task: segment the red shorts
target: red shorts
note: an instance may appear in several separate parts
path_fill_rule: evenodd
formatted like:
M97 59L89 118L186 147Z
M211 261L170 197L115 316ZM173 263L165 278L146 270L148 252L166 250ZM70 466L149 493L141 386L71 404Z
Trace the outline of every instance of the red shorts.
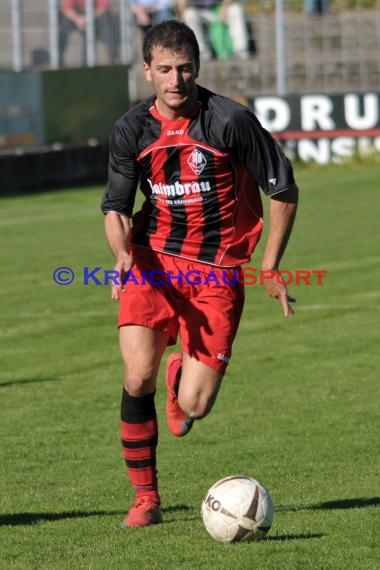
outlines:
M135 247L133 251L134 263L132 270L124 281L123 291L120 295L120 307L118 321L118 326L139 325L169 333L168 345L176 344L178 332L181 340L181 349L186 353L221 373L225 371L231 356L233 341L235 337L244 305L244 287L241 283L241 269L216 267L153 251L145 248Z

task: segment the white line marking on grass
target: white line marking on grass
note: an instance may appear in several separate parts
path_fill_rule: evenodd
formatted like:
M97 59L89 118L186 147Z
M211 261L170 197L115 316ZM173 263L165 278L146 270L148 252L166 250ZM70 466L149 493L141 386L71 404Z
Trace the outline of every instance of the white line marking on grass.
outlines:
M79 317L90 317L109 316L112 318L113 316L109 310L101 311L65 311L63 310L60 312L55 311L53 312L47 310L45 311L26 311L2 312L2 316L8 318L44 318L57 317L55 318L68 317L72 318Z
M380 264L380 256L371 256L358 259L350 259L338 261L332 261L324 263L321 266L322 270L326 270L329 272L333 272L343 270L355 269L359 267L366 267L370 265L375 265Z
M62 220L66 220L70 218L79 218L84 216L101 218L102 215L100 211L95 210L91 210L71 211L63 211L59 213L41 215L33 214L29 217L24 218L20 217L13 218L1 219L1 227L12 226L16 225L29 224L33 224L43 222L48 222Z
M346 310L348 309L353 310L358 308L358 305L348 304L350 305L344 304L314 304L312 305L300 305L296 307L297 312L302 311L309 311L334 310Z
M353 295L345 296L343 297L344 301L342 303L338 303L335 301L331 303L315 304L301 304L296 307L297 312L300 310L306 311L331 310L329 309L338 310L357 309L362 307L361 302L367 300L376 300L380 298L380 291L371 291L367 292L359 293ZM371 306L371 310L379 310L380 305ZM347 303L347 301L351 301L351 303Z

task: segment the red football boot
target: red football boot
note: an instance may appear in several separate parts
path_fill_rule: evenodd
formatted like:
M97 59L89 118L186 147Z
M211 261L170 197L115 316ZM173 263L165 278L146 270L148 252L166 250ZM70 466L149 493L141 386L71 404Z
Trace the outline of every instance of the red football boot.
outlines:
M193 420L183 411L179 405L177 398L182 365L182 353L176 352L169 355L167 362L166 375L167 394L166 411L167 424L171 432L177 437L181 437L187 434L190 430L193 424Z
M139 495L136 499L134 504L127 514L122 523L122 527L142 527L150 525L162 523L163 521L162 514L160 508L160 501L159 496L145 495Z

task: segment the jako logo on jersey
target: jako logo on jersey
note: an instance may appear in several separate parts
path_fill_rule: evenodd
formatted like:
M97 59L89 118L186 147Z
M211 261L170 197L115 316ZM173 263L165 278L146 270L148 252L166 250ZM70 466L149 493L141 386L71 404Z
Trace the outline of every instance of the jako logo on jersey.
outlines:
M162 184L161 182L157 184L153 184L149 178L148 182L151 188L152 194L161 195L171 197L195 194L203 192L208 192L212 189L209 181L193 182L185 183L181 183L177 181L173 184Z
M269 178L269 183L273 185L274 186L276 185L277 181L277 179L275 178L271 178L270 180Z
M184 134L184 130L183 129L180 129L176 130L168 130L167 132L167 136L183 135Z
M190 156L188 160L188 164L195 174L200 175L207 163L206 159L202 153L198 150L194 149Z

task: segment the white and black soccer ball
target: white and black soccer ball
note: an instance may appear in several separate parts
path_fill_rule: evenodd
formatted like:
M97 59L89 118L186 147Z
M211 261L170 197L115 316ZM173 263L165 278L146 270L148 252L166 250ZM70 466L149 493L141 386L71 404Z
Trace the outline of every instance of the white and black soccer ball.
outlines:
M249 477L236 475L223 478L210 487L203 500L201 511L202 518L207 531L215 540L225 543L236 542L263 538L271 527L274 516L274 509L272 499L267 489L258 481Z

